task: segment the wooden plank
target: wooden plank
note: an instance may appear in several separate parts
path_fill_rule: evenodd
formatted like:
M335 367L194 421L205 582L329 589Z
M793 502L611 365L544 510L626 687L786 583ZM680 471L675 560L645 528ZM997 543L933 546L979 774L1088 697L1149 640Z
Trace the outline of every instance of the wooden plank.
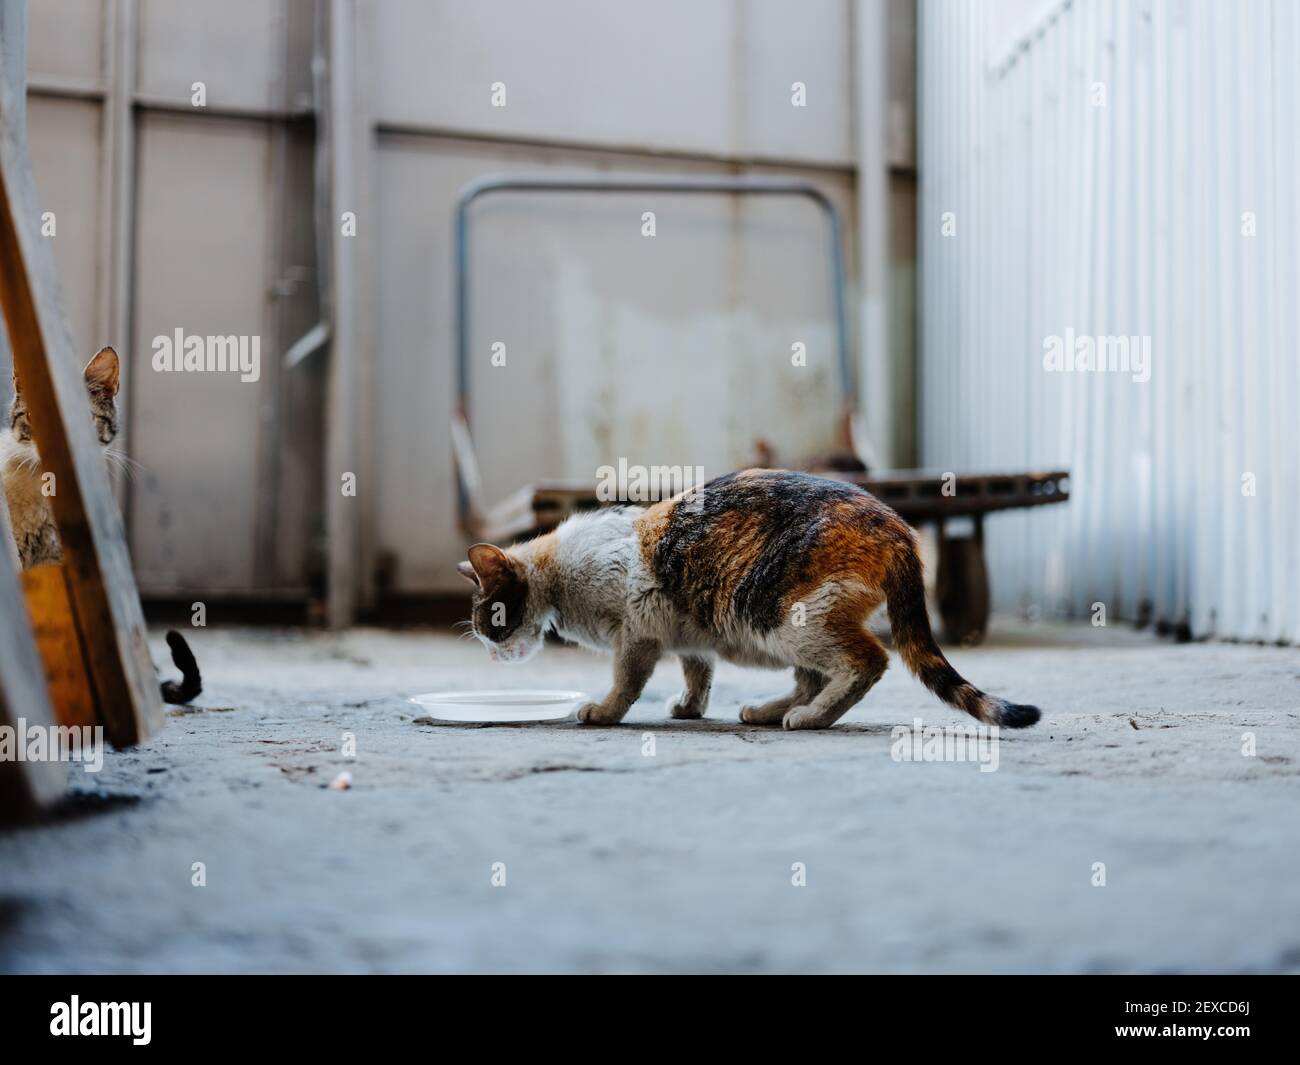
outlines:
M11 528L5 494L0 489L0 664L0 727L17 730L21 723L48 728L53 722L53 713L39 656L17 577L20 564ZM66 786L66 767L61 762L0 762L0 819L17 818L55 800ZM22 95L25 83L25 5L0 3L0 80L6 81L10 95ZM7 379L9 356L6 337L0 331L0 372Z
M84 639L78 630L63 565L48 564L33 567L22 572L21 580L36 645L43 663L54 719L60 726L93 726L98 724L93 690L85 665Z
M87 666L94 689L98 716L109 739L116 747L136 743L149 735L163 720L159 690L148 650L142 612L119 515L93 425L81 369L62 310L61 292L52 248L40 232L40 215L30 163L16 118L24 104L0 78L0 298L14 360L30 412L34 439L46 471L54 473L56 490L50 501L63 545L69 588L77 623L86 640Z
M14 97L25 100L27 83L26 72L26 3L9 3L0 1L0 80L7 82L9 91ZM9 382L12 364L7 337L0 328L0 398L4 397ZM17 133L25 144L25 108L15 118Z
M14 730L16 740L20 725L48 728L55 721L41 659L33 638L27 611L17 577L18 564L4 492L0 490L0 664L0 727ZM58 798L66 786L66 766L59 762L0 761L0 820L21 816Z
M1002 510L1026 508L1068 501L1068 472L955 474L953 496L944 495L945 475L930 472L902 471L880 475L835 473L825 475L859 485L896 510L906 520L914 524L951 517L975 516ZM573 513L603 505L597 498L594 484L548 480L524 486L488 512L482 523L483 538L491 542L508 542L550 530Z

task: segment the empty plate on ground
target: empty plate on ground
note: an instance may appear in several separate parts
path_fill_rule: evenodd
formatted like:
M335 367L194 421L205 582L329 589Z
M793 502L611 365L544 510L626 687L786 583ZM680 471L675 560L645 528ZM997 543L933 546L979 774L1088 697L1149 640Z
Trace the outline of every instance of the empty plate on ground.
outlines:
M451 692L429 693L412 696L410 701L430 709L430 716L439 720L463 722L528 722L558 720L571 716L589 699L586 693L571 691L527 690L505 691Z

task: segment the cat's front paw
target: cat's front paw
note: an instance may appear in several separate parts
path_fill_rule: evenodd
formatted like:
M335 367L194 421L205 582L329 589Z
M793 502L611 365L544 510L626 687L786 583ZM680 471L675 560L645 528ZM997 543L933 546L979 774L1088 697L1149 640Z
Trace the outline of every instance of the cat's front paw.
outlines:
M607 707L599 703L587 703L578 709L576 716L579 722L587 725L600 726L606 726L616 724L620 721L623 715L614 713Z
M699 703L688 700L685 692L681 692L669 699L666 704L666 708L671 718L681 720L695 720L704 718L704 707Z
M796 706L789 709L784 715L781 722L784 730L820 729L828 727L822 716L810 706Z

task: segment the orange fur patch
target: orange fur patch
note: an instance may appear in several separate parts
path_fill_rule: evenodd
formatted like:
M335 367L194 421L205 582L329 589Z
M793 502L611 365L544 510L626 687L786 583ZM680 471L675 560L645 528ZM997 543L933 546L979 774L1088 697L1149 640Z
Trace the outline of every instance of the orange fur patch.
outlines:
M677 497L660 502L648 507L643 515L635 521L635 527L637 531L642 559L648 569L653 569L655 553L660 540L671 523L673 512L677 504Z
M834 505L837 520L829 525L825 534L810 554L808 579L793 587L781 600L787 614L795 604L808 598L821 586L831 580L853 580L863 586L864 594L855 606L865 612L859 615L862 621L884 600L883 590L886 575L894 564L899 551L913 549L914 533L903 520L873 497L865 496L839 502ZM870 521L877 527L869 533L862 527Z
M536 538L516 548L512 549L510 553L529 562L538 572L545 572L553 565L556 552L558 548L558 540L556 533L552 531Z

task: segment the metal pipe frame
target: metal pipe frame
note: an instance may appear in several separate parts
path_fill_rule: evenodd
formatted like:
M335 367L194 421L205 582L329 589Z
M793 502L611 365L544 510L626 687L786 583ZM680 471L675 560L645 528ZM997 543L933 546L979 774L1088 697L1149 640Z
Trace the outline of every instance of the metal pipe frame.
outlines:
M477 179L463 187L456 198L454 250L457 414L468 427L470 398L469 306L470 294L471 207L488 195L504 193L683 193L717 195L768 195L804 198L813 202L825 215L829 231L829 254L840 385L846 413L851 414L856 408L853 368L846 312L842 228L839 211L823 190L805 180L752 176L719 176L669 177L650 175L535 176L494 174ZM470 508L469 494L458 469L458 506L463 527Z

